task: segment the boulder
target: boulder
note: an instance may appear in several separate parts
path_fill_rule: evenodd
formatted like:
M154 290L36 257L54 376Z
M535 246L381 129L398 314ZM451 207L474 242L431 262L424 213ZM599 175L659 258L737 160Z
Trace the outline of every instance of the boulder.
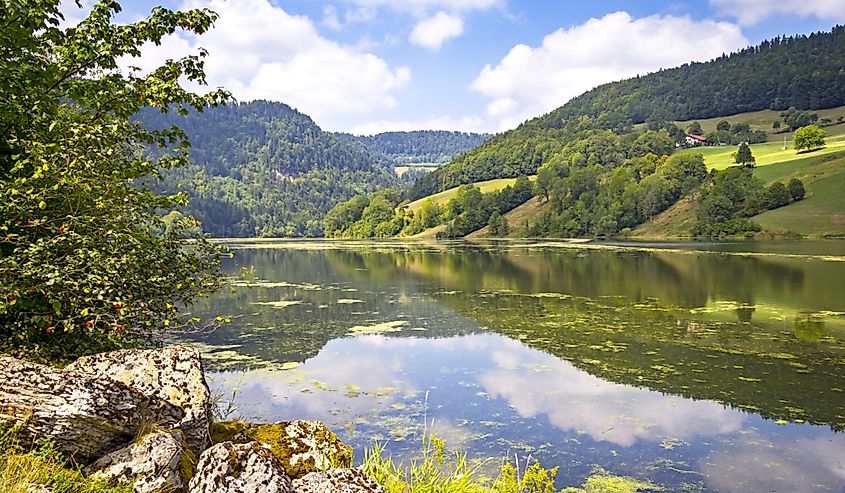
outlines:
M184 439L181 431L160 431L151 433L128 446L106 455L84 469L86 475L106 480L113 484L125 484L133 481L134 491L138 493L155 493L163 491L183 491L193 469L193 456L183 447Z
M109 379L70 369L60 370L7 357L0 357L0 368L4 369L0 384L0 422L18 426L23 439L49 438L57 450L83 464L87 464L129 443L144 425L154 423L164 426L171 426L181 421L185 415L180 408L156 398L147 396L136 389Z
M230 442L224 442L213 446L203 453L197 465L197 470L189 486L189 493L293 493L291 479L286 475L279 461L265 448L256 442L237 444Z
M211 430L212 440L216 443L226 441L241 443L256 441L267 447L282 464L288 476L292 478L300 478L311 472L323 471L335 467L348 466L352 461L352 448L344 443L324 424L318 421L297 420L268 424L254 424L237 421L214 423Z
M189 346L178 345L148 350L122 350L82 357L73 362L67 369L86 372L90 374L104 377L137 389L146 394L164 400L184 410L184 417L178 426L183 430L189 448L198 457L209 444L209 431L210 393L204 375L200 354L197 349Z
M322 472L313 472L293 481L293 488L296 493L384 493L384 489L360 470L361 469L334 469Z

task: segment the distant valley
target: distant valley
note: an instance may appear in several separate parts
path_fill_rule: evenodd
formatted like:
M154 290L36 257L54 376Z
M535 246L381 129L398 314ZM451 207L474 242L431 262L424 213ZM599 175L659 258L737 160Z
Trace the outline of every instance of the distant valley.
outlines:
M394 132L363 137L322 131L311 118L282 103L263 101L254 101L207 109L201 113L194 112L185 117L146 111L138 115L145 125L155 129L176 124L185 131L191 143L191 167L165 171L163 182L156 186L163 192L188 192L190 203L181 211L199 218L205 231L216 237L317 237L323 235L323 217L337 203L355 196L386 188L403 186L396 167L437 166L470 149L487 139L488 135L436 131ZM423 174L418 170L408 173L406 179Z

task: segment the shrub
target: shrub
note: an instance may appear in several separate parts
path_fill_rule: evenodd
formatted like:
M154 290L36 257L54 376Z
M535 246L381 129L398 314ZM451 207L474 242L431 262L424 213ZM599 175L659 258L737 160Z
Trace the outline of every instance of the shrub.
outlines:
M792 178L788 184L788 190L791 197L793 201L797 201L803 199L805 195L805 189L802 181L796 178Z

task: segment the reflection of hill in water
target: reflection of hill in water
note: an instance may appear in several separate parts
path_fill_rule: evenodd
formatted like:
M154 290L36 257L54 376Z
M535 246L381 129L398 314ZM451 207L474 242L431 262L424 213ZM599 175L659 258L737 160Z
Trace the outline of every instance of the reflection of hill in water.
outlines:
M387 336L446 337L480 330L479 325L562 359L607 380L699 399L715 400L773 417L808 420L845 430L845 395L841 376L845 370L845 319L817 313L842 307L837 281L845 276L845 266L835 262L706 254L620 252L519 248L380 248L367 248L302 251L279 249L239 251L239 265L253 265L261 278L287 281L291 286L271 290L239 288L235 296L221 296L203 310L247 314L250 325L224 329L205 338L211 344L241 344L237 352L273 362L302 361L315 356L328 341L348 335L350 327L402 319L408 321L401 331ZM305 301L281 310L256 309L254 303L282 298ZM354 309L336 302L341 298L357 300ZM426 331L410 331L423 325Z
M452 256L407 252L392 258L397 269L377 269L392 275L414 274L425 283L434 297L460 314L496 332L569 361L589 372L615 382L647 387L692 398L715 400L772 417L809 420L845 430L845 395L841 379L845 366L844 339L826 336L824 315L812 315L812 311L841 308L840 292L827 281L845 273L838 263L800 260L784 260L712 254L630 253L566 251L513 251L475 250ZM840 316L831 320L838 331L845 327Z

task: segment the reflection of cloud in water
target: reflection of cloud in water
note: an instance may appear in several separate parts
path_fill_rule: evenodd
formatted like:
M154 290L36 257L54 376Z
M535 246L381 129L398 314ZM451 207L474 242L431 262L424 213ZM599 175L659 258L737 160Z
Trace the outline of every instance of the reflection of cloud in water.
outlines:
M473 337L429 339L387 337L380 335L366 335L353 338L338 339L330 342L315 356L294 370L283 371L209 372L212 387L222 393L225 401L233 388L237 388L236 402L237 410L246 419L265 420L318 419L333 423L344 423L360 416L369 416L386 410L402 396L415 395L419 397L420 392L414 378L420 372L430 372L432 368L421 368L409 362L409 355L414 355L421 351L439 354L450 352L483 352L488 344L488 337Z
M698 435L717 435L735 432L741 428L744 418L742 414L715 403L668 396L653 391L630 387L605 381L577 369L569 363L536 351L507 351L499 348L490 355L499 367L479 376L479 380L486 391L494 397L504 398L522 417L545 415L556 428L566 431L586 432L593 440L605 440L624 446L630 446L638 439L657 441L663 438L690 439ZM507 345L522 346L519 342L508 340Z
M488 450L496 455L506 452L511 436L505 429L489 428L483 420L488 419L507 427L521 419L541 417L542 434L515 438L536 449L547 443L558 451L567 450L579 457L589 457L595 444L571 445L571 433L583 432L593 440L624 447L625 462L643 461L635 444L644 444L653 451L662 440L681 439L691 444L682 457L703 473L706 489L716 491L840 491L845 481L845 436L831 435L817 427L797 428L776 425L708 401L697 401L604 381L546 353L530 349L518 341L490 334L433 339L371 335L333 340L314 357L292 371L211 372L214 389L238 388L237 403L244 418L254 420L319 419L327 422L344 436L366 445L374 438L385 441L418 439L423 421L424 392L432 390L428 413L430 430L446 439L450 447ZM648 460L661 458L663 452L645 452ZM675 452L666 451L666 458L679 459ZM513 411L503 410L506 403Z
M333 351L330 344L315 357L297 369L286 371L268 371L228 372L210 373L213 387L222 391L224 396L237 386L236 403L239 411L248 419L274 420L297 419L319 419L331 422L340 422L370 412L375 408L386 408L396 399L387 389L413 390L413 384L398 378L403 363L397 358L376 358L366 352L352 353ZM346 394L353 388L360 393L379 390L377 398L350 397Z
M837 435L832 438L801 439L784 443L773 443L758 437L751 437L742 445L728 450L715 452L700 464L707 486L715 490L728 492L775 491L798 493L811 493L823 491L845 491L845 437Z

